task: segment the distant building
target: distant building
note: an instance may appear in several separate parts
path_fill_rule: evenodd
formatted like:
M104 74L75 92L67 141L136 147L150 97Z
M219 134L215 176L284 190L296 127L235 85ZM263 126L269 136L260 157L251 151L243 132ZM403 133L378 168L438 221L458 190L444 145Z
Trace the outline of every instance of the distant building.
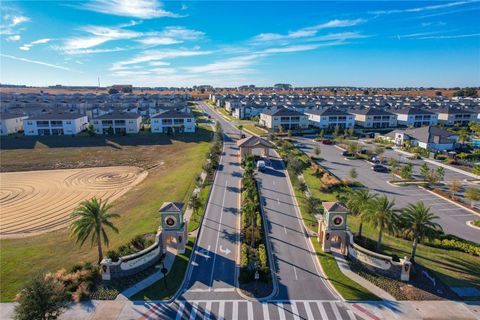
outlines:
M280 84L275 84L274 87L275 90L290 90L292 89L292 85L290 84L286 84L278 83Z
M139 114L131 112L120 112L112 112L96 117L91 120L91 124L93 125L94 129L97 134L109 134L110 132L113 134L134 134L138 133L141 128L141 117Z
M5 113L3 112L1 113L0 114L0 135L6 135L16 133L23 130L23 120L27 118L27 116L9 113Z
M393 111L397 116L397 120L398 124L406 126L420 127L425 126L430 126L434 125L438 123L438 116L434 113L424 109L416 108L413 107L409 108L400 109Z
M172 109L158 114L151 117L150 123L151 127L151 132L156 133L181 132L195 132L195 121L194 116L190 113L183 112Z
M58 113L46 113L32 116L27 119L23 120L24 134L27 135L39 136L58 135L75 135L85 130L88 124L88 119L86 115L75 113L60 112Z
M320 109L314 108L312 109L305 110L305 113L308 117L309 122L312 126L323 129L332 129L337 126L341 128L353 128L355 124L355 119L353 115L346 112L342 110L334 108L330 108Z
M397 126L397 116L394 114L379 108L367 108L365 109L361 109L353 110L352 112L355 118L355 124L361 127L368 128L376 129L383 128L393 128Z
M308 128L308 117L300 112L282 107L265 110L260 114L260 119L259 121L260 125L264 126L274 131L287 130L293 130L304 129Z

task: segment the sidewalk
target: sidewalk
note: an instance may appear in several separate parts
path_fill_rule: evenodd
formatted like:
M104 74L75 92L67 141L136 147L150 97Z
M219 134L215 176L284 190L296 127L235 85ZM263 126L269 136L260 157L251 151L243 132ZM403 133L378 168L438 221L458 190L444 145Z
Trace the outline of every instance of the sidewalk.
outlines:
M150 276L144 279L133 286L120 293L115 300L118 301L125 301L135 294L162 279L165 276L160 272L159 268L158 271ZM170 271L175 259L177 253L176 249L171 248L167 246L167 252L165 257L163 261L165 267Z

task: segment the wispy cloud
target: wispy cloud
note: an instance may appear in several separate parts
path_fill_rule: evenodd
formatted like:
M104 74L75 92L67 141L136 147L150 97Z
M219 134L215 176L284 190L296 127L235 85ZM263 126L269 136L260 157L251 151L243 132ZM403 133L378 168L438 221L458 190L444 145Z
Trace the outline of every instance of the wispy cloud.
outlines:
M36 60L26 59L27 58L18 57L10 55L0 53L0 57L2 57L14 60L21 61L34 64L40 65L53 68L69 71L74 71L66 67L48 63Z
M20 13L16 10L9 8L5 7L4 8L2 4L2 12L0 24L0 35L18 35L19 31L19 26L26 22L30 21L30 18Z
M246 69L246 68L252 65L258 58L263 56L258 54L253 54L249 55L231 58L222 60L208 64L199 66L193 66L181 68L190 73L208 73L212 74L239 73L244 73L250 71Z
M164 17L169 17L174 18L182 16L165 10L160 2L156 0L97 0L95 1L91 1L81 6L81 8L88 10L112 15L132 17L143 19L148 19Z
M25 51L29 51L31 48L32 47L38 44L45 44L51 41L53 39L48 38L45 38L41 39L34 41L30 43L25 44L18 48L21 50Z
M12 35L10 36L9 36L6 38L8 42L9 41L18 41L22 38L21 37L20 35Z
M470 34L452 35L444 35L428 36L420 37L417 39L454 39L461 38L476 37L480 37L480 33L476 33L474 34Z
M472 1L456 1L458 2L453 2L435 5L431 5L427 6L419 7L404 9L384 10L372 11L369 13L378 15L385 14L406 13L424 12L425 11L435 10L454 7L472 3Z
M167 50L147 50L136 56L131 59L117 62L113 64L110 70L120 70L124 69L128 66L145 63L149 63L156 62L164 60L173 59L183 57L190 57L194 56L207 55L213 53L213 51L205 51L193 49L194 50L182 49L169 49Z
M256 36L251 40L254 42L263 42L294 39L316 36L317 32L323 29L348 27L355 26L366 21L362 19L344 20L335 19L324 23L308 27L293 31L288 32L287 34L271 33L263 33Z
M206 34L203 32L183 27L166 27L163 31L159 32L152 32L146 33L147 37L136 40L139 42L147 46L168 45L183 43L185 41L197 40L203 37Z

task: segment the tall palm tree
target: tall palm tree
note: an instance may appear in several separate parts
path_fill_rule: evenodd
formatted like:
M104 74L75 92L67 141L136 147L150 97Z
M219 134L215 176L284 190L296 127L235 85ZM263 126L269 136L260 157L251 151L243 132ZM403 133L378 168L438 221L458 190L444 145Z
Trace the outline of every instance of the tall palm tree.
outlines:
M368 208L371 201L377 197L377 195L370 193L368 189L360 189L352 192L350 194L347 201L347 206L352 214L360 217L360 221L358 233L358 237L361 238L362 236L363 220L362 215Z
M400 210L394 208L394 200L390 201L386 195L371 200L370 204L366 210L360 214L362 219L366 222L372 224L374 228L378 229L377 251L380 251L383 232L386 230L392 233L396 228L398 224L398 214Z
M79 206L72 212L71 217L74 221L70 225L70 235L76 238L76 243L80 243L81 247L90 236L92 246L96 243L98 251L98 263L100 263L103 258L102 247L102 241L107 247L109 244L109 239L106 230L107 227L117 233L120 231L111 223L110 219L121 217L117 214L108 212L112 206L106 201L98 200L95 198L81 202Z
M400 216L401 220L401 226L405 235L413 237L413 243L412 247L411 260L414 261L418 243L425 237L427 238L431 238L443 231L442 227L433 221L439 217L430 212L430 208L425 206L423 202L418 202L414 204L410 204L407 208L405 208Z

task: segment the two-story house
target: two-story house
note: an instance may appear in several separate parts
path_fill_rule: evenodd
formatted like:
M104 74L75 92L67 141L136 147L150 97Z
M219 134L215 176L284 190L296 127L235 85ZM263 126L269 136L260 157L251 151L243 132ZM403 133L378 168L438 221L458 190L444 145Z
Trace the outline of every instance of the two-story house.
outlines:
M354 115L342 110L335 108L331 107L329 108L323 108L325 109L315 108L305 110L305 113L308 117L309 122L312 126L323 129L332 129L337 126L340 128L353 128L355 124L355 119Z
M56 113L47 113L31 116L23 121L24 133L26 135L40 136L53 135L75 135L86 129L88 123L88 119L86 115L75 113L60 112Z
M411 107L409 108L400 109L393 111L397 116L397 122L399 125L416 127L429 126L434 125L438 123L438 115L430 111L419 108Z
M97 134L134 134L138 133L141 128L142 119L140 115L136 113L132 112L125 112L115 111L93 118L90 123L93 125L94 129Z
M27 118L27 116L23 115L9 113L1 112L0 115L0 135L7 135L16 133L23 130L23 120Z
M259 124L271 130L276 131L295 130L308 128L308 117L300 112L282 107L277 108L273 108L264 110L260 115Z
M151 117L150 124L152 133L158 133L181 132L195 132L195 121L194 116L190 113L174 110L176 109L172 109L167 111L157 114Z
M365 109L355 109L350 112L354 114L355 120L355 124L361 127L368 128L376 129L385 128L393 128L397 126L397 116L394 114L379 108L367 108Z
M438 116L438 122L448 126L451 126L457 124L463 126L468 125L469 122L476 122L477 120L478 113L470 110L463 109L457 108L447 107L445 108L438 109L434 111Z

